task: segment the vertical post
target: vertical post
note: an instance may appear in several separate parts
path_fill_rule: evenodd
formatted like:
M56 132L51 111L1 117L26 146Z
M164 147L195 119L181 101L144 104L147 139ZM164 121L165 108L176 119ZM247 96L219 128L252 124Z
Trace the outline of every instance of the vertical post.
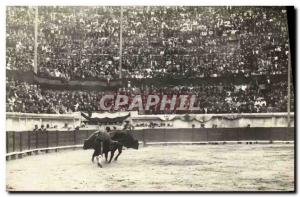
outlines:
M270 143L272 143L272 139L273 141L272 137L273 138L272 132L273 134L273 130L271 129L269 129L267 130L268 134L268 138Z
M8 136L8 132L6 132L6 153L10 152L9 151L9 143L8 138L9 140Z
M252 129L254 134L254 141L255 141L259 140L257 136L258 133L257 130L253 130L254 129L249 128L250 132Z
M34 73L37 73L37 54L38 40L37 42L38 38L38 6L36 6L35 9L35 19L34 34L35 38L34 43Z
M191 142L192 142L196 141L194 136L195 128L192 128L192 132L191 139L192 137Z
M122 26L123 16L123 9L121 5L120 16L120 42L119 57L120 57L119 62L119 77L121 80L122 76L122 40L123 42L122 38L123 26L122 28L123 24Z
M22 151L22 142L23 136L23 132L20 132L20 140L19 144L20 148L20 151Z
M59 131L56 131L56 145L58 148L59 144Z
M290 48L289 46L288 61L288 86L287 84L288 91L287 110L288 114L287 119L288 123L287 124L288 129L290 126L290 105L291 93L290 91L291 87L290 89L291 75L290 77L291 73L291 61Z
M28 150L30 150L31 146L31 131L28 131L28 143L27 141L28 145Z
M13 131L13 152L15 152L15 131Z
M76 130L74 128L73 135L74 145L76 145Z
M38 131L35 131L36 145L36 150L38 147L39 142L38 135Z
M288 93L287 97L288 95L287 108L287 127L290 128L290 98L291 100L290 95L291 92L290 91L291 73L291 58L290 41L289 35L288 19L288 12L286 9L287 17L287 25L288 41L288 77L287 81L288 79L288 84L287 86L288 90L287 89Z
M46 147L49 148L49 131L46 131Z

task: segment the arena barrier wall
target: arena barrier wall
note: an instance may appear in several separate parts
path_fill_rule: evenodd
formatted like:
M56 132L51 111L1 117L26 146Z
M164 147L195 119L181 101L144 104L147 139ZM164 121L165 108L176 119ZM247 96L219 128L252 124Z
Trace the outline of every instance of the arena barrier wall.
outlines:
M268 128L273 127L286 127L288 124L288 120L287 113L260 113L252 114L254 113L232 114L189 114L191 119L187 121L184 114L158 115L141 115L136 111L132 111L129 118L134 126L141 123L149 123L151 122L159 124L164 123L173 125L170 127L163 127L166 128L200 128L203 123L206 128L211 128L215 125L219 128L240 128L249 126L254 127L264 127ZM71 114L40 114L26 113L6 112L6 131L24 131L33 130L35 124L40 128L43 123L45 127L48 123L52 128L55 124L57 126L55 130L60 130L67 123L69 128L73 129L81 125L82 116L81 116L80 112L75 112ZM290 125L294 127L294 113L290 113ZM150 126L138 127L137 125L136 130L141 130L149 127ZM89 129L95 129L90 127Z
M257 141L261 140L280 141L294 141L294 128L280 127L264 128L266 127L258 127L256 128L206 128L184 129L145 129L139 132L137 131L132 131L133 135L140 141L143 141L145 145L149 142L194 142L217 141Z
M80 112L78 112L70 114L40 114L26 113L6 112L6 131L21 131L32 130L34 129L34 125L38 125L38 128L40 128L42 124L46 127L46 124L49 124L51 127L55 125L58 127L56 128L62 128L66 124L68 124L68 127L75 128L76 126L80 126L81 121L81 117Z
M259 128L208 128L186 129L147 129L130 131L134 137L140 141L145 146L149 144L164 142L164 143L181 142L195 143L202 142L213 142L220 141L218 142L237 141L260 141L264 140L271 141L294 141L294 128L280 127L282 128L267 128L261 127ZM72 130L70 131L43 131L45 132L21 131L16 132L14 131L6 132L6 156L16 155L30 152L29 150L37 151L42 150L48 151L53 149L58 150L65 147L70 148L81 148L84 140L96 130Z

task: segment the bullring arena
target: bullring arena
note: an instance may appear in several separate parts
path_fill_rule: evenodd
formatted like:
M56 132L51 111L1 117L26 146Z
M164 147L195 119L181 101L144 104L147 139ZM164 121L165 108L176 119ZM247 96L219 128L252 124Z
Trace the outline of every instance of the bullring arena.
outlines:
M129 132L140 142L139 150L125 148L118 161L108 164L104 162L103 168L99 168L96 163L91 162L92 150L82 150L82 141L96 130L81 130L34 132L29 131L7 132L7 175L6 190L11 191L179 191L294 191L294 132L293 128L276 127L272 128L264 127L255 127L253 128L213 128L151 129L133 130ZM274 122L280 122L286 118L278 115ZM269 118L265 118L266 123Z
M294 165L293 144L251 144L253 145L239 144L231 145L185 145L155 146L144 147L139 150L135 150L129 149L124 151L119 160L110 164L104 164L104 168L98 168L96 164L91 163L90 158L92 151L76 150L78 151L68 151L27 157L20 160L9 161L7 164L7 190L12 191L48 191L46 190L55 191L173 191L177 190L188 191L292 191L294 183Z

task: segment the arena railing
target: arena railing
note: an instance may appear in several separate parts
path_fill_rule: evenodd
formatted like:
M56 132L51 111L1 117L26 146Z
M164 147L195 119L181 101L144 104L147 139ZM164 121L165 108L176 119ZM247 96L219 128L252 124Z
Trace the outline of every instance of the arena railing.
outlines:
M187 129L189 128L179 129L152 129L134 130L130 131L135 138L144 146L161 144L165 145L180 144L206 144L247 143L256 143L260 142L267 143L274 143L275 141L286 142L294 142L294 128L280 127L273 127L269 128L263 127L257 127L255 128L195 128ZM6 159L9 160L14 158L18 158L35 153L57 151L64 149L73 149L82 148L84 140L96 130L58 130L56 131L24 131L18 132L14 131L6 132Z

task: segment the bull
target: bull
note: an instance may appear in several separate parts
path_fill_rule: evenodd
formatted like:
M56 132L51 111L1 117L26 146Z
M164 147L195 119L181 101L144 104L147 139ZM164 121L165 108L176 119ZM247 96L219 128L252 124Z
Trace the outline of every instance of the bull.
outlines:
M108 133L100 131L97 131L92 134L88 139L84 140L84 144L83 149L94 149L94 152L92 156L92 162L94 161L94 157L97 156L98 166L102 168L101 162L99 162L99 157L102 157L103 152L105 155L106 162L107 162L108 152L112 152L109 160L108 163L112 163L111 162L114 156L115 151L118 150L118 154L115 158L114 160L116 161L122 152L123 146L127 147L128 148L138 149L139 143L138 145L138 140L135 140L131 134L127 131L116 131Z

